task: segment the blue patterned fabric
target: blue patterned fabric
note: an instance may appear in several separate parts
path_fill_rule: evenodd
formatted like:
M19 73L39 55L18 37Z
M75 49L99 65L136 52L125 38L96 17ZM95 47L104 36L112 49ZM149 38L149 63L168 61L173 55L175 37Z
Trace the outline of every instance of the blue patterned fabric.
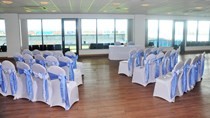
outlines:
M165 75L167 74L168 67L167 64L169 60L169 58L167 57L165 58L164 59L162 69L162 74Z
M0 63L0 83L2 92L6 93L7 91L6 85L4 81L2 70L2 65Z
M160 64L162 61L164 57L162 57L155 60L156 65L155 68L156 68L155 71L155 78L158 78L160 75L160 69L159 71L160 67Z
M149 79L150 70L150 66L155 60L156 59L151 59L147 61L145 65L145 69L146 75L145 82L148 83Z
M77 65L78 55L70 55L72 56L67 55L65 56L73 60L73 69L76 69L77 67Z
M183 70L182 83L182 90L183 92L187 92L187 73L190 68L190 66L191 65L187 64L185 66L184 64Z
M141 66L142 66L141 60L142 60L144 53L145 52L138 51L136 54L136 67Z
M171 94L170 95L171 99L175 98L176 94L177 86L178 80L179 70L175 72L173 72L171 84Z
M204 65L205 59L204 57L201 61L201 78L203 76L204 70Z
M73 67L73 63L68 63L60 61L59 60L59 65L60 67L67 66L69 69L69 77L70 81L74 81L74 74Z
M10 84L12 95L15 95L17 91L18 87L17 86L17 79L15 73L16 72L11 70L9 77L10 77Z
M45 67L46 67L46 64L44 60L37 60L36 58L36 63L37 63Z
M60 91L62 99L62 102L65 102L66 105L65 110L68 110L70 107L69 99L67 85L66 80L66 76L53 74L53 73L48 72L49 75L51 80L59 79L60 83Z
M18 68L18 73L20 74L24 74L26 77L26 85L27 93L30 101L31 100L33 99L33 88L32 83L31 72L32 74L31 70L24 69Z
M14 60L17 62L24 62L23 58L21 57L14 57Z
M42 89L43 87L42 91L44 99L46 102L48 101L49 97L48 85L47 81L48 77L46 74L42 73L37 73L33 72L34 77L42 80L43 82Z

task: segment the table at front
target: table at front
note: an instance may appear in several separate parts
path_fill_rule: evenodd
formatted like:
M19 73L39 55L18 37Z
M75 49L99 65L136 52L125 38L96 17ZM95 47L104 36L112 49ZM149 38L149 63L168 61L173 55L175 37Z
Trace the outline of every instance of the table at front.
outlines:
M130 50L132 49L136 49L141 47L140 46L130 45L126 46L122 45L117 46L119 45L115 46L117 45L109 45L109 60L124 60L128 59Z

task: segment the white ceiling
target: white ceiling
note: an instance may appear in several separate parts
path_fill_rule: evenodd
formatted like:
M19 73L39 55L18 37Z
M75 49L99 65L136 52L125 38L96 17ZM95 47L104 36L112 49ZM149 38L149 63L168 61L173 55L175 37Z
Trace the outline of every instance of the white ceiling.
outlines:
M95 14L139 14L160 15L179 15L200 16L210 16L210 0L8 0L6 1L11 1L14 3L10 4L7 4L3 3L3 0L0 0L0 13L68 13ZM49 3L47 5L43 5L39 2L46 1ZM149 6L142 6L142 4L149 4Z

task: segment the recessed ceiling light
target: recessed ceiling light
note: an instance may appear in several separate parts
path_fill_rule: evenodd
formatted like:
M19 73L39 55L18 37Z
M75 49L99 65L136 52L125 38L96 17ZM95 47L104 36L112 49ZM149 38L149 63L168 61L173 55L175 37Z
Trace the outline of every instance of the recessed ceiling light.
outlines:
M102 11L106 13L107 11L106 10Z
M168 15L173 14L171 12L167 12Z
M199 9L197 10L203 9L203 7L195 7L195 9Z
M45 1L41 1L40 4L45 5L47 5L49 3Z
M27 9L28 10L24 10L27 12L31 12L31 10Z
M150 6L148 5L150 4L141 4L141 6L146 7Z
M5 0L3 1L2 2L2 3L7 4L12 4L14 2L9 0Z
M56 12L56 10L52 10L51 12Z
M124 10L128 10L128 8L123 8Z
M121 4L119 3L112 3L113 6L119 6Z

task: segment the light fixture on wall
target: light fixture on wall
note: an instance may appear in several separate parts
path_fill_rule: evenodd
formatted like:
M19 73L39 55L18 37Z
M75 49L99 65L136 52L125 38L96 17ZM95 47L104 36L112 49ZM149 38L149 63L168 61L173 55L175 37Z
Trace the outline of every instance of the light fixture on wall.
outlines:
M13 2L14 1L7 0L3 0L2 3L7 4L12 4Z

